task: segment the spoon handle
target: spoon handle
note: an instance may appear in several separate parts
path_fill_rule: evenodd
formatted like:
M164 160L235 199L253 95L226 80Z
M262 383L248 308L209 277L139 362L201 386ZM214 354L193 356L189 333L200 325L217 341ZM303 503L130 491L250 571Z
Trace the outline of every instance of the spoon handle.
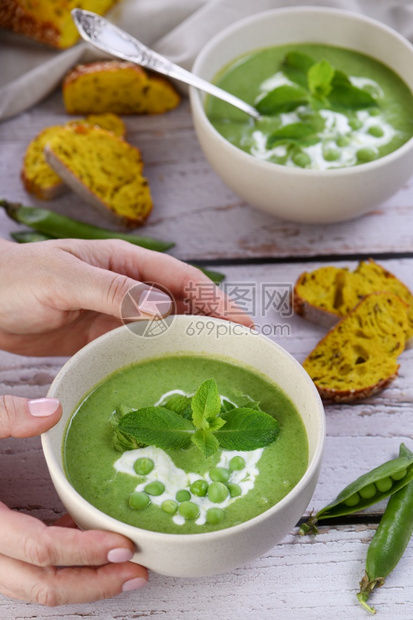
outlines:
M72 10L72 16L76 26L83 39L90 43L102 51L140 65L151 70L182 82L215 96L240 109L256 119L261 117L254 107L216 86L175 64L147 47L135 38L95 13L76 8Z

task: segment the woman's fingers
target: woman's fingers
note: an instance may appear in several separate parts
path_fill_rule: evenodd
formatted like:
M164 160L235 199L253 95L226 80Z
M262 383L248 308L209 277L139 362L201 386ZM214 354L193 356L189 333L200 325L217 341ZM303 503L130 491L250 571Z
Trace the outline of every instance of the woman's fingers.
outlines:
M67 517L61 520L61 525L47 527L41 522L27 515L12 511L0 502L0 593L13 598L50 606L74 603L82 603L110 597L125 591L138 588L146 584L148 578L147 569L129 561L133 557L134 548L132 542L120 534L97 530L81 531L72 527L73 522ZM65 522L69 527L61 527Z
M61 405L57 399L49 398L43 398L31 400L18 397L4 395L0 397L0 438L11 437L29 437L41 434L56 424L60 418L62 413Z
M112 597L124 591L136 589L145 585L148 579L146 569L136 564L129 562L117 564L108 564L97 567L39 567L5 556L0 556L0 592L6 596L33 603L49 606L92 602L100 599Z
M84 286L79 287L80 277L77 279L78 287L77 299L79 306L119 317L121 305L126 293L139 282L149 282L168 290L178 304L185 302L187 313L202 313L241 323L247 326L253 326L252 319L245 313L220 289L204 274L198 269L168 255L143 249L121 241L97 241L77 246L77 255L80 260L85 261L91 266L87 269L85 264L82 268ZM159 302L168 300L160 292ZM160 314L166 315L169 311L164 311Z
M96 566L105 564L109 562L116 563L128 561L133 557L134 547L131 541L120 534L97 530L81 531L77 529L54 526L48 527L40 521L27 515L10 510L5 505L0 503L0 554L40 567L55 566Z

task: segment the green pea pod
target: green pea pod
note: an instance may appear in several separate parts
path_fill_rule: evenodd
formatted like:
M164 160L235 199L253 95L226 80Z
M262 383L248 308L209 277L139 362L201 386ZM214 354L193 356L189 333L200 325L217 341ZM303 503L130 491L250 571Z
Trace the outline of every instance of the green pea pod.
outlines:
M385 579L394 569L403 555L413 533L413 480L391 496L375 534L369 546L366 561L366 572L360 583L360 590L357 595L359 602L369 611L375 614L375 609L366 603L374 588L383 585ZM400 449L400 456L408 458L413 456L413 453L402 443Z
M363 510L367 507L376 503L391 495L403 487L413 479L413 454L409 456L402 456L386 462L361 476L351 483L341 491L334 501L330 503L320 510L300 527L300 534L317 533L316 525L319 520L347 515Z
M0 202L0 206L4 208L7 214L10 218L35 230L40 233L54 237L61 238L94 239L121 239L142 247L153 250L162 252L168 250L176 244L170 242L162 241L151 238L104 229L61 215L53 211L46 209L27 206L2 199Z
M34 231L15 231L10 233L10 235L13 239L19 243L29 243L49 240L55 238L50 235L48 235ZM218 285L225 279L225 275L219 272L201 267L192 263L188 263L196 267L206 275L217 285Z

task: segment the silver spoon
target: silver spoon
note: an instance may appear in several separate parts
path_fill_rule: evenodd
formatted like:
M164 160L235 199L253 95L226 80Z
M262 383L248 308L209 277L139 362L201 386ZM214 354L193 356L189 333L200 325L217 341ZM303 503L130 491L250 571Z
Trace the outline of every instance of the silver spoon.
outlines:
M82 38L104 52L142 66L195 87L229 103L256 119L260 119L260 115L254 107L225 91L175 64L150 49L126 32L112 24L107 20L96 14L76 7L71 12L75 24Z

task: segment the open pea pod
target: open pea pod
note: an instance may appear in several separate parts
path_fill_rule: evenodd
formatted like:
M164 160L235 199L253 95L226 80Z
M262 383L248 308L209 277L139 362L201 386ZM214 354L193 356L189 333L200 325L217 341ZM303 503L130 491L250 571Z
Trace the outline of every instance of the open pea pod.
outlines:
M303 523L300 529L300 534L317 533L316 525L319 520L347 515L361 511L398 491L413 479L413 455L411 456L402 456L386 462L361 476L344 488L333 501L311 516L307 522Z
M360 582L360 590L357 595L358 601L369 611L375 614L375 609L369 605L367 601L374 590L382 585L387 577L397 565L408 545L413 534L413 482L410 482L390 497L377 529L369 545L367 553L365 574ZM412 452L402 443L400 447L400 456L413 456Z

